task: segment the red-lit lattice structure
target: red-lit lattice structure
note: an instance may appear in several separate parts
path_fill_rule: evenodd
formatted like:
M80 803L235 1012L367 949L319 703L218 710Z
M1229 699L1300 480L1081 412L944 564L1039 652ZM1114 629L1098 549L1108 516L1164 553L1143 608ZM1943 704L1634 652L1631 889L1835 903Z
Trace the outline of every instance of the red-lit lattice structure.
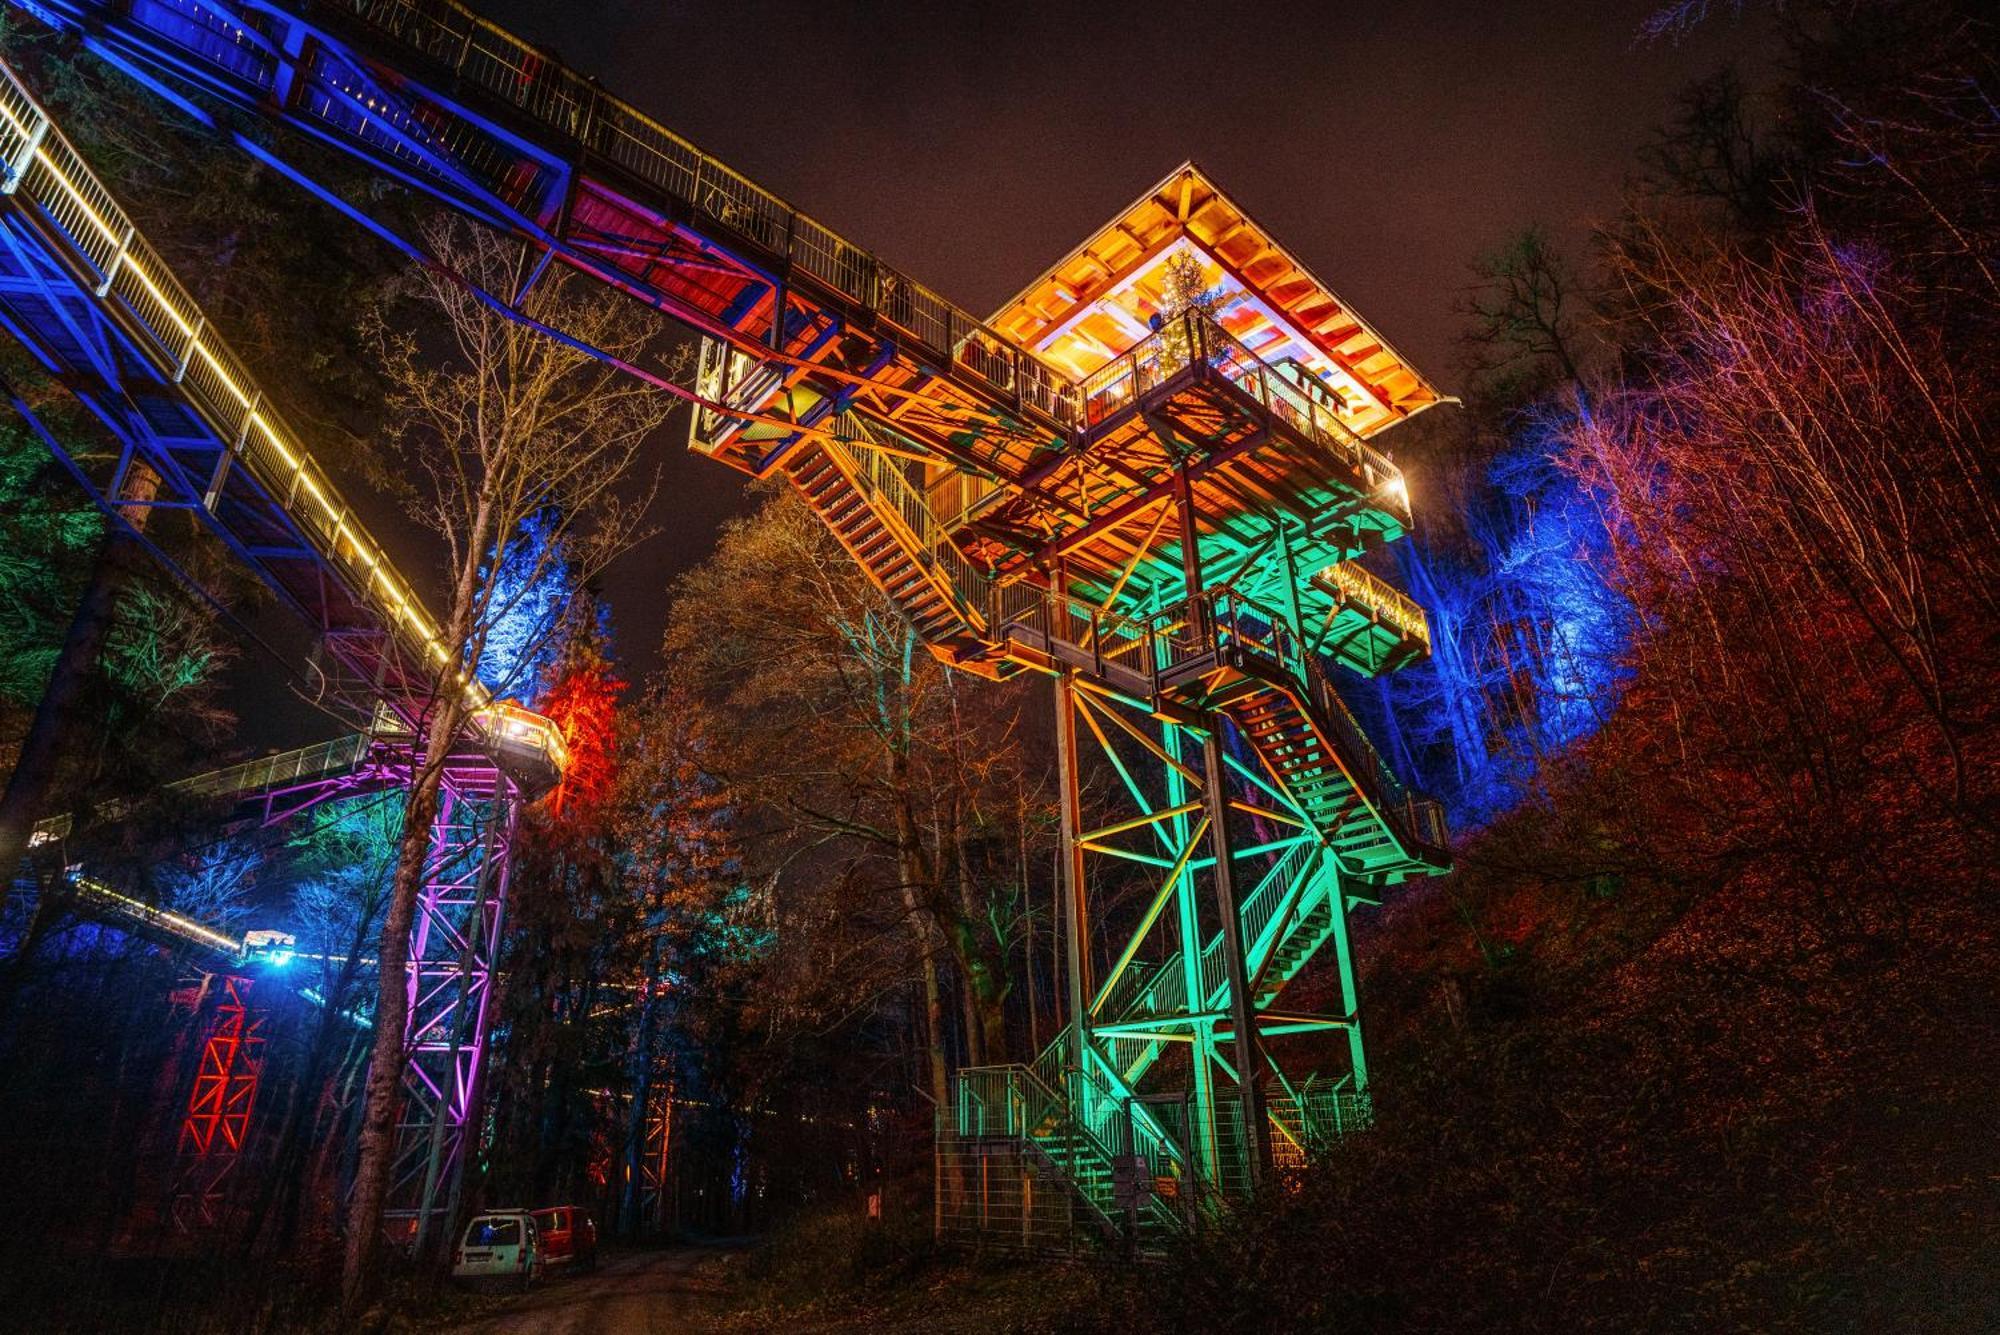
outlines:
M1373 677L1428 652L1425 614L1365 562L1411 526L1410 494L1374 438L1439 400L1434 390L1382 337L1195 166L1178 168L986 321L971 316L521 40L449 0L356 0L311 6L255 0L46 0L31 6L199 117L217 100L250 110L518 239L542 257L628 294L705 339L696 383L659 385L696 403L691 447L745 473L787 479L942 661L990 679L1035 672L1051 680L1057 711L1065 861L1068 1028L1029 1063L962 1072L942 1133L951 1150L979 1160L977 1200L964 1170L940 1170L940 1228L992 1227L994 1174L1021 1185L1004 1230L1030 1241L1049 1211L1127 1246L1146 1246L1254 1187L1279 1163L1367 1123L1371 1110L1347 915L1399 882L1449 865L1437 808L1401 786L1341 699L1340 673ZM313 180L279 139L243 147L416 255L422 246ZM1338 1003L1311 1013L1285 1006L1287 984L1319 956L1330 958ZM1280 1039L1307 1032L1335 1038L1345 1055L1318 1076L1286 1068ZM1109 817L1082 799L1085 769L1107 776L1123 809ZM1140 890L1116 913L1092 887L1115 883ZM518 312L521 292L485 295Z
M263 1014L251 1004L253 979L223 974L205 978L205 988L218 990L207 1020L200 1056L176 1143L177 1169L172 1195L172 1215L182 1227L212 1227L218 1223L230 1179L245 1150L264 1060Z

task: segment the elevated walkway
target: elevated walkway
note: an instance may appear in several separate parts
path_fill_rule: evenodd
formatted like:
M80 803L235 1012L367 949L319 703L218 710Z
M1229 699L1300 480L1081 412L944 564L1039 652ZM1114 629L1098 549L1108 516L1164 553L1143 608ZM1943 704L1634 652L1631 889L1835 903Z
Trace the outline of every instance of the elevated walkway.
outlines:
M473 723L449 757L411 936L403 1114L392 1176L395 1212L424 1228L447 1216L478 1113L494 954L500 941L510 843L517 807L559 782L567 758L563 740L551 721L494 699L461 664L411 587L189 295L12 70L0 68L0 324L99 421L119 448L108 477L20 401L14 406L107 515L117 514L129 469L143 462L162 482L150 505L184 508L305 621L329 665L325 701L372 720L386 711L401 734L401 771L409 773L409 749L439 691L462 693ZM396 757L358 741L344 740L173 786L168 798L212 805L223 819L276 818L333 793L395 782ZM74 904L150 933L177 934L202 949L225 954L223 936L92 881L73 897ZM207 6L167 4L146 12L201 19ZM76 840L88 830L49 828L47 837Z

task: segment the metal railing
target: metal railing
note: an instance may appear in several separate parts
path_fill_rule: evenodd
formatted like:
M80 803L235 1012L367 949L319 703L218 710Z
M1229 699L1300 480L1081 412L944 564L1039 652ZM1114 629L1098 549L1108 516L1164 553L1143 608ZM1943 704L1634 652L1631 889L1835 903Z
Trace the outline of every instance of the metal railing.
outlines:
M86 877L72 877L69 884L79 904L92 910L95 914L125 921L225 957L242 957L247 946L242 938L229 936L191 918L123 894L100 882Z
M1290 678L1337 750L1364 798L1400 841L1417 841L1437 849L1445 845L1441 807L1406 790L1352 716L1318 660L1275 614L1231 590L1210 590L1142 622L1099 610L1077 599L1019 581L993 587L987 624L1003 639L1013 630L1066 642L1075 658L1088 654L1098 672L1108 663L1128 668L1158 692L1180 668L1208 666L1220 655L1247 650L1270 662Z
M1272 1121L1303 1155L1323 1151L1347 1135L1368 1129L1373 1123L1372 1100L1367 1093L1345 1088L1302 1088L1294 1091L1274 1087L1266 1092L1266 1104Z
M1006 490L1000 480L954 467L931 485L926 492L927 503L940 524L948 530L956 530L964 524L992 498Z
M1178 1173L1185 1157L1181 1149L1140 1103L1136 1104L1119 1088L1097 1054L1087 1052L1084 1070L1066 1068L1066 1040L1059 1037L1034 1063L965 1068L956 1073L954 1093L956 1126L960 1134L971 1136L1051 1139L1067 1133L1080 1133L1082 1146L1094 1157L1105 1160L1118 1153L1139 1153L1159 1176Z
M1393 466L1366 445L1325 405L1341 401L1329 385L1297 385L1198 312L1179 317L1079 385L1009 337L846 239L550 55L454 0L346 0L338 8L372 35L451 71L455 88L473 88L651 186L662 194L894 326L938 363L963 369L987 386L1068 427L1089 426L1123 393L1130 397L1197 360L1205 361L1306 436L1350 459L1374 485L1396 476ZM441 151L515 207L526 205L534 174L519 171L520 153L500 137L439 107L414 115L383 96L369 77L333 53L315 49L311 73L329 90L302 108L421 171L443 175L419 148ZM268 87L276 79L275 61L220 18L189 5L180 37L222 66Z
M357 768L366 760L373 739L367 734L357 734L203 773L163 785L160 791L173 796L216 797L275 791L287 784L313 781ZM38 821L31 836L31 845L66 838L73 832L73 816L67 813ZM93 818L101 822L117 821L132 813L133 803L117 799L94 807Z
M1310 877L1312 882L1301 888L1290 915L1292 926L1300 922L1312 911L1317 895L1324 893L1325 877L1311 866L1320 856L1321 847L1317 840L1300 840L1285 851L1241 904L1242 938L1250 947L1250 971L1253 976L1263 959L1279 951L1289 931L1272 933L1291 886L1301 877ZM1219 951L1220 936L1207 948Z
M1031 643L1038 639L1052 648L1057 641L1070 647L1073 656L1086 660L1094 672L1102 676L1107 667L1118 668L1154 682L1158 676L1151 655L1160 633L1154 620L1133 618L1101 608L1071 594L1061 594L1021 581L989 586L987 624L997 639L1018 638Z
M873 447L881 443L867 422L855 414L842 414L836 421L837 435L821 438L822 445L846 465L846 470L878 504L875 511L879 518L886 510L907 531L906 552L929 571L941 572L962 616L977 628L987 605L988 583L986 576L955 544L930 510L924 494L894 455Z
M941 364L964 368L993 389L1062 423L1076 418L1075 389L1068 379L997 331L790 205L633 107L506 30L452 0L346 0L345 10L372 32L450 69L460 85L475 88L597 155L853 302L893 324ZM410 129L434 139L439 129L428 122ZM449 145L455 157L466 158L473 144Z
M1340 562L1323 569L1316 579L1344 599L1374 612L1402 635L1419 642L1428 650L1431 644L1431 636L1426 615L1420 605L1390 584L1353 562Z
M1335 391L1318 381L1319 395L1265 362L1209 316L1191 310L1168 321L1129 350L1087 377L1081 384L1082 427L1093 428L1184 373L1205 370L1234 386L1299 434L1341 460L1361 476L1362 489L1406 522L1410 520L1407 492L1399 468L1367 444L1319 400ZM1311 373L1300 367L1292 375L1311 377Z
M205 315L9 67L0 67L0 159L7 167L0 191L41 212L80 272L96 276L96 297L205 421L231 457L282 508L329 568L345 576L386 627L415 650L424 666L435 669L450 660L437 626L388 557L206 319ZM487 703L484 688L468 677L464 689L473 704Z
M549 718L518 705L504 702L486 706L473 715L488 752L502 751L516 758L530 758L545 765L557 776L567 769L569 757L568 745L558 725Z
M1356 722L1318 659L1276 615L1238 594L1215 598L1208 616L1220 650L1234 644L1275 662L1303 686L1308 704L1314 708L1316 722L1326 728L1364 799L1390 824L1392 832L1406 845L1412 837L1434 848L1444 848L1442 809L1436 802L1409 793Z
M367 734L356 734L217 770L165 785L164 792L203 796L214 796L273 790L292 782L316 780L334 773L354 770L366 759L373 739Z

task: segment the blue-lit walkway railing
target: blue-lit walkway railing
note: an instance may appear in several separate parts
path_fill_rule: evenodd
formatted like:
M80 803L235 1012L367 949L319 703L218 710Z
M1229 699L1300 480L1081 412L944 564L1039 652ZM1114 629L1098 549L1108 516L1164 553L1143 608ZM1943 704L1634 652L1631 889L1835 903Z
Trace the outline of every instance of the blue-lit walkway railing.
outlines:
M273 407L200 309L10 68L0 63L0 201L35 229L45 246L81 279L101 307L230 451L228 467L243 469L313 547L327 569L338 574L427 669L435 671L449 660L437 624L309 452ZM469 678L463 688L475 707L489 702L483 687ZM208 501L223 481L220 467Z

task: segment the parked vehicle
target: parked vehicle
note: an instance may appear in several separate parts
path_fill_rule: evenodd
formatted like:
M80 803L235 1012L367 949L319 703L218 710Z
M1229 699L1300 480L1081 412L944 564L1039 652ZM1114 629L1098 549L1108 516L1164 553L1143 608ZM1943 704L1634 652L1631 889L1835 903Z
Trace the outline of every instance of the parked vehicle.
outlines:
M470 1221L456 1254L453 1279L475 1282L508 1281L524 1291L543 1278L546 1260L540 1230L534 1215L527 1210L486 1210Z
M597 1233L594 1221L586 1210L573 1206L557 1206L534 1211L534 1216L540 1230L547 1266L594 1270L597 1263Z

